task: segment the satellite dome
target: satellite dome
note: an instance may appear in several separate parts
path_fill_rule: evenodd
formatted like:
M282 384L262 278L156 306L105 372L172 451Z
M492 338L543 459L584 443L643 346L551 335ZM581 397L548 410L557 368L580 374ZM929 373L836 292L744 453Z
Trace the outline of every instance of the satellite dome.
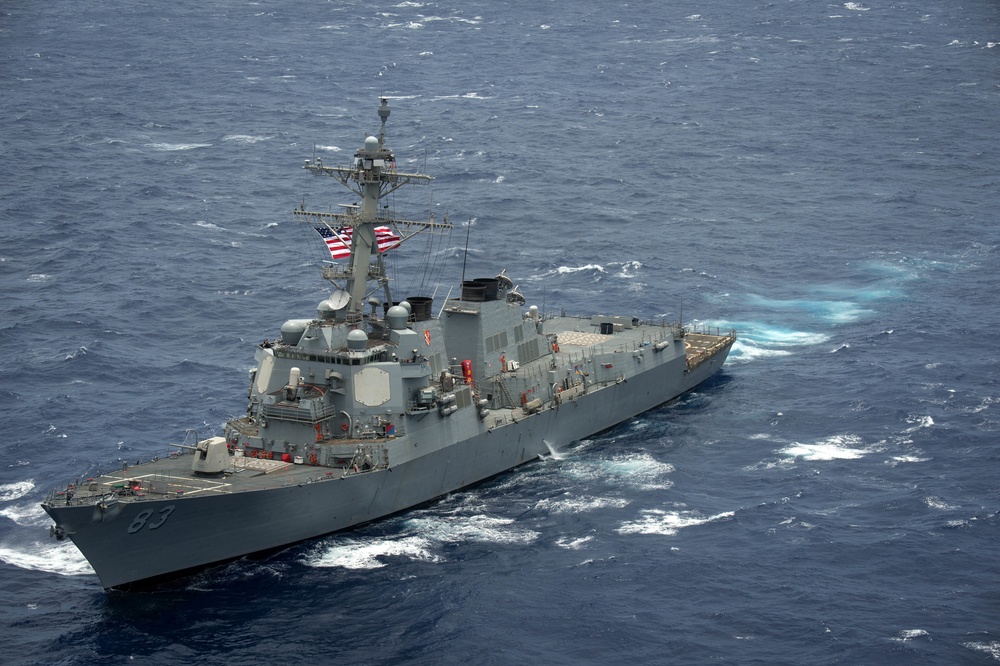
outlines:
M298 345L309 323L309 320L299 319L285 321L281 328L281 335L282 343L293 346Z
M406 308L399 305L391 306L386 313L386 319L391 330L401 330L406 328L406 323L409 317L409 313Z
M335 315L336 311L329 300L322 300L317 307L317 311L320 319L332 319Z
M363 330L356 329L347 334L347 345L349 351L364 351L367 346L368 336Z
M374 136L370 136L365 139L364 150L369 151L378 151L378 138Z

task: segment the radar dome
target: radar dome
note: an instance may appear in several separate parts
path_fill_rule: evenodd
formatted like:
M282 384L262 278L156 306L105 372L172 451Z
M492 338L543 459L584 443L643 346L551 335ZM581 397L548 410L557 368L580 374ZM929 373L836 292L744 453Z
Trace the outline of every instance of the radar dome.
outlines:
M399 305L395 305L390 307L386 313L386 318L391 330L401 330L405 328L410 313L403 307Z
M374 136L370 136L365 139L365 143L364 148L367 151L378 151L378 138Z
M331 319L335 317L336 311L332 303L328 300L322 300L317 307L318 314L320 319Z
M287 320L281 327L281 335L282 343L293 346L298 345L310 321L302 319Z
M367 346L368 336L363 330L356 329L347 334L347 346L349 351L364 351Z

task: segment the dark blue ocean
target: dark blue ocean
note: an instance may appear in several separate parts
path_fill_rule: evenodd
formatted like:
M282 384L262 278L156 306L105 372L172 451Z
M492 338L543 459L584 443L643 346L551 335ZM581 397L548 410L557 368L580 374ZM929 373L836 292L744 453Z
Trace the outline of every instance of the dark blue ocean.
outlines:
M994 0L736 1L253 2L4 0L0 13L0 663L62 665L289 663L439 664L976 664L1000 661L1000 208L1000 5ZM305 158L342 164L378 126L378 96L393 96L388 138L402 167L434 174L433 185L398 193L392 204L407 217L448 216L456 231L395 251L396 293L443 295L459 281L469 225L468 273L487 276L505 268L530 301L548 312L627 314L737 329L740 338L723 372L693 393L570 448L440 501L362 528L215 568L157 592L107 594L73 544L50 539L40 500L87 469L165 452L189 427L211 435L243 410L254 348L290 318L309 317L330 289L319 275L324 245L290 211L351 203L347 190L302 170ZM232 515L253 530L255 515Z

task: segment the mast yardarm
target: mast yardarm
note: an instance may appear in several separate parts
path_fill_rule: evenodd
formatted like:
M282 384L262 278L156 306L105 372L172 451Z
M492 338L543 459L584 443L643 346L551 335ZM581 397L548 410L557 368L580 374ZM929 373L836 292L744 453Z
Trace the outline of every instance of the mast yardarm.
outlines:
M385 286L385 274L378 255L375 226L388 225L404 240L423 230L436 227L451 228L449 223L436 223L433 218L426 222L418 222L393 218L386 208L380 209L379 201L405 184L432 181L431 175L401 172L396 169L394 153L385 144L386 123L391 110L387 98L382 98L378 111L381 122L378 137L368 135L363 147L357 150L350 166L325 167L320 159L305 162L305 168L315 174L331 176L360 196L360 205L346 206L347 213L326 213L298 210L293 214L307 217L310 222L323 224L339 235L339 229L346 226L354 227L347 270L337 275L346 278L346 290L350 297L349 305L342 314L349 319L362 317L370 280L376 280ZM376 266L370 265L374 256L377 262Z

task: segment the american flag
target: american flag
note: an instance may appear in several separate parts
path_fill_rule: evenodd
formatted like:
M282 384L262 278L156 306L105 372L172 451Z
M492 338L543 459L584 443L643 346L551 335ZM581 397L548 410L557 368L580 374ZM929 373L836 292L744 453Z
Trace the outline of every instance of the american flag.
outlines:
M345 226L335 230L325 227L315 227L316 231L324 238L333 259L341 259L349 257L353 227ZM400 244L401 238L393 233L389 227L385 226L375 227L377 245L380 253L396 247Z

